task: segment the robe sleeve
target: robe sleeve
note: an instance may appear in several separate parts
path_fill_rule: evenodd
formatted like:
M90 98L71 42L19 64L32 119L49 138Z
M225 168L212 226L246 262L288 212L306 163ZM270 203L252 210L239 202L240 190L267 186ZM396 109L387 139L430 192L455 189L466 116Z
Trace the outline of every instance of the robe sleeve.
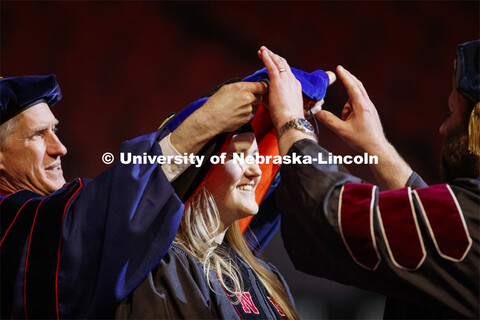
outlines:
M176 195L173 188L165 176L159 164L122 164L118 162L115 166L87 185L72 205L65 220L63 238L66 245L62 249L64 263L60 265L62 272L59 276L59 282L62 286L66 309L88 310L86 316L109 317L118 303L126 297L161 259L168 249L176 234L183 212L183 205ZM129 152L133 155L162 155L158 142L168 131L163 130L125 142L120 149L120 153ZM80 282L92 284L90 290L83 290L83 295L78 297L78 288L70 282L76 275L86 277Z
M410 188L414 189L425 187L428 187L427 183L415 172L413 172L409 178L406 184L407 187L412 187Z
M277 205L282 215L282 234L287 251L297 269L308 273L380 293L418 305L422 304L432 306L446 317L479 317L479 235L480 185L478 180L462 179L449 184L428 186L415 174L409 181L411 186L397 190L379 192L378 187L364 183L358 178L344 172L339 172L336 165L315 164L309 165L284 165L281 169L281 181L277 193ZM302 140L295 143L288 154L306 155L317 158L318 154L329 155L325 150L310 140Z

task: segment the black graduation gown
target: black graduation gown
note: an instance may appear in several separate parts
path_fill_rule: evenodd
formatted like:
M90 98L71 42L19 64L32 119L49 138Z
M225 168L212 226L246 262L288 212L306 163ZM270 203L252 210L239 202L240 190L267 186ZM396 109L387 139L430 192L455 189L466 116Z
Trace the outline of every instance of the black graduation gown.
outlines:
M152 271L148 276L117 308L117 319L283 319L282 312L268 295L260 281L251 268L230 248L223 244L224 249L228 250L235 258L242 274L244 285L244 291L238 304L234 304L218 280L214 272L210 269L211 288L210 288L201 263L197 259L175 244L173 244L162 261ZM263 266L277 277L284 286L291 301L293 301L287 285L277 269L271 264L260 261Z
M380 192L376 186L364 183L359 179L345 172L340 172L338 165L315 164L309 165L283 165L281 169L281 181L277 191L277 206L281 212L281 229L286 248L296 268L308 273L384 294L388 297L385 318L479 318L480 194L480 181L473 179L458 179L448 184L429 186L415 173L410 177L406 188ZM300 140L292 146L288 154L307 155L317 158L320 152L325 160L329 153L311 140Z

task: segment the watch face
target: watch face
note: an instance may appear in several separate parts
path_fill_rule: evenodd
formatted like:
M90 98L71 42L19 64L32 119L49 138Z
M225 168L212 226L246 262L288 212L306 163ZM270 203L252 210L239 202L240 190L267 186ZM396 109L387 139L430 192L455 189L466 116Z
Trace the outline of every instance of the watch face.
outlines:
M311 131L311 133L314 133L314 130L312 125L305 119L298 119L298 124L308 131Z
M315 136L315 133L313 127L306 119L300 118L296 118L284 124L278 131L278 137L282 136L284 133L290 129L294 129L299 130L305 133L310 134Z

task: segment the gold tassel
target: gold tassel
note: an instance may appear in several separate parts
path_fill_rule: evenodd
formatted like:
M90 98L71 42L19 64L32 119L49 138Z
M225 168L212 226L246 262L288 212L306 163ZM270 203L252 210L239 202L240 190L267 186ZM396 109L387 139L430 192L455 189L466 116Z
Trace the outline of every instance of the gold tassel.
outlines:
M469 152L477 156L480 156L480 101L474 107L471 113L468 126L469 141L468 146Z
M157 130L162 128L163 127L172 119L176 116L176 113L170 113L164 120Z

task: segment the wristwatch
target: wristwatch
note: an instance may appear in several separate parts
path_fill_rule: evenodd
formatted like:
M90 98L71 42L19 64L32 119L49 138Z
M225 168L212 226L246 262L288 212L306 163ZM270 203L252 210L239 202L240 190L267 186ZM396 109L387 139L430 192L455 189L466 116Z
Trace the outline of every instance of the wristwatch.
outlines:
M287 131L293 128L294 129L301 131L305 133L313 136L316 137L313 127L306 119L301 118L297 118L287 122L278 129L277 136L278 139Z

